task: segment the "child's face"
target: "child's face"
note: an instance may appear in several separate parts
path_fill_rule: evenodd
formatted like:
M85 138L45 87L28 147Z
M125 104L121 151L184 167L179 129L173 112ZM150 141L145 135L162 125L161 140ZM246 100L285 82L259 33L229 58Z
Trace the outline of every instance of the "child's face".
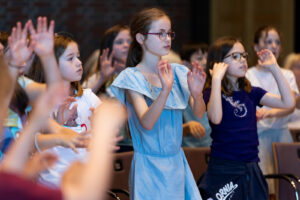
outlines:
M170 50L171 46L171 38L167 35L165 38L159 37L159 35L148 34L143 45L145 50L152 54L156 55L157 56L163 56L168 54ZM164 16L157 20L152 22L149 30L148 33L167 33L171 32L171 23L168 17Z
M130 33L128 29L126 29L121 31L120 31L116 37L113 43L114 59L118 60L119 61L126 61L130 44L132 40L130 36Z
M190 60L191 64L193 62L197 62L195 61L199 62L200 65L205 71L207 59L207 52L204 52L200 49L196 51L191 55Z
M62 76L65 81L73 82L78 81L81 79L82 75L82 64L79 58L80 53L79 55L78 45L74 42L70 42L72 43L69 43L66 49L62 55L59 58L58 65L59 63L59 68L61 72Z
M280 39L279 35L276 30L272 29L267 32L269 33L263 32L260 38L259 39L259 43L255 45L255 51L257 52L263 49L269 49L273 53L277 60L278 56L279 58L281 47Z
M248 67L247 64L247 54L243 46L240 42L236 42L232 48L225 57L223 61L229 65L226 74L229 78L237 79L245 76Z

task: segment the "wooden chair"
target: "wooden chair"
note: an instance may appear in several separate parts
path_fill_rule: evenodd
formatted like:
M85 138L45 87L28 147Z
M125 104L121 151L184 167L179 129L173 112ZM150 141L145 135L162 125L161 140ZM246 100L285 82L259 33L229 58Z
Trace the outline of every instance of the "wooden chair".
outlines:
M194 177L196 181L202 176L205 171L206 171L210 154L210 147L197 147L199 148L184 147L183 149L190 167Z
M129 200L129 174L133 155L133 151L127 151L129 152L116 153L114 154L113 171L112 180L110 188L110 192L112 192L111 196L115 194L122 200ZM117 199L116 197L112 198L112 196L111 199Z
M275 181L276 189L276 195L278 200L292 200L294 199L299 200L300 186L300 142L296 143L272 143L275 166L275 174L269 176L281 176L279 180Z

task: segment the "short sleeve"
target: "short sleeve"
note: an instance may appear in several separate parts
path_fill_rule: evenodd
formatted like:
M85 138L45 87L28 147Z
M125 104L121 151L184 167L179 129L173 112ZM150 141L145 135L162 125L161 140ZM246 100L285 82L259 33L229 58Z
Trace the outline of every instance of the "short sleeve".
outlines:
M296 96L300 95L299 94L299 89L297 85L295 76L293 72L289 70L285 69L285 74L284 72L285 77L287 80L292 91L295 92Z
M93 93L91 89L84 89L84 98L86 98L86 99L90 104L90 106L95 108L102 103L101 102L101 101L98 96L97 96Z
M114 81L111 86L111 90L115 97L125 105L125 91L126 89L134 91L149 98L154 101L160 94L161 88L156 87L150 84L145 78L142 73L138 71L135 67L129 67L122 71ZM174 79L173 86L171 91L166 102L165 109L185 109L188 104L190 93L188 88L187 79L187 74L188 70L185 66L176 64L172 64Z
M250 93L250 97L255 104L256 106L260 106L261 108L262 104L261 106L260 102L262 98L267 92L267 91L259 87L253 87L253 85Z
M34 81L24 76L20 76L18 79L18 82L23 89L25 89L30 83L34 82Z
M210 98L211 90L210 88L206 89L205 89L203 93L203 98L206 105L207 105Z

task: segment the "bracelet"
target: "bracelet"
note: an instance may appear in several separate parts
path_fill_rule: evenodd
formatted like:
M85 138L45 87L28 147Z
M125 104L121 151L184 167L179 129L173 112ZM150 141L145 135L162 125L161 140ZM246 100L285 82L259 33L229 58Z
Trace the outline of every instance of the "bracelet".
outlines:
M42 152L41 151L38 145L37 138L37 136L41 133L36 133L35 136L35 141L34 139L35 145L35 147L38 152Z

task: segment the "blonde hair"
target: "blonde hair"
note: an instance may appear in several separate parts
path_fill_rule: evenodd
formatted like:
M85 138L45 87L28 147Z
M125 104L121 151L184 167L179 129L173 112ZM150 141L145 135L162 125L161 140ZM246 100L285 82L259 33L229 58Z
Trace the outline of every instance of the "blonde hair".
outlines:
M288 55L285 60L284 64L284 68L287 69L291 69L293 68L291 67L297 63L299 63L300 66L300 53L292 53Z

